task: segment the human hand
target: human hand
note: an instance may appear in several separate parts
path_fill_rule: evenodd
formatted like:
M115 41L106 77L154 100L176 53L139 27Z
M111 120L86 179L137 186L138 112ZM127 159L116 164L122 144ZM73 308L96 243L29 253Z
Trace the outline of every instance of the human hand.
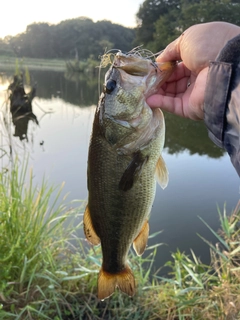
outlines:
M159 88L158 92L147 99L147 102L151 108L157 107L180 116L186 117L195 120L199 120L203 119L203 113L204 95L207 78L209 60L215 60L221 50L229 40L240 33L240 29L238 26L223 22L213 22L209 23L195 25L186 30L181 36L167 46L165 50L157 57L156 62L176 61L183 60L176 67L172 75L169 79L163 86Z

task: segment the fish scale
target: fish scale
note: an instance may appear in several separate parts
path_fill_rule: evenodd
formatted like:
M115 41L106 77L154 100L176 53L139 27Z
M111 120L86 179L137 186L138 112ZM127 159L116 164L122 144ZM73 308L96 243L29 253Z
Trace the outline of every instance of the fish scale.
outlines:
M110 296L114 291L116 287L131 297L136 292L134 276L127 262L127 258L130 247L133 243L136 254L141 255L146 247L149 230L148 221L155 194L156 185L155 174L164 188L168 180L168 173L160 154L163 149L165 128L163 114L158 108L152 111L146 103L147 83L151 83L151 93L153 85L157 86L170 75L174 67L172 63L163 66L165 71L156 72L156 66L149 60L139 56L131 57L127 66L127 73L124 69L128 61L128 57L124 54L117 54L113 63L105 78L105 85L108 89L102 94L94 118L92 134L89 147L88 162L88 203L84 215L84 233L91 244L101 244L103 260L98 279L98 298L104 299ZM141 73L137 75L136 59L141 67ZM134 75L131 74L131 64L134 60ZM124 62L121 66L121 58ZM139 88L133 84L139 84Z

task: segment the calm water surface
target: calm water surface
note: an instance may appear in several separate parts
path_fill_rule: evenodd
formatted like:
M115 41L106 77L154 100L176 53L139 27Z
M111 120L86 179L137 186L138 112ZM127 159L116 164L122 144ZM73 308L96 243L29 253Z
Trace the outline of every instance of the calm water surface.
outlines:
M149 240L149 246L158 243L165 243L158 250L155 268L162 267L177 248L188 253L192 248L205 264L209 261L209 250L206 244L199 238L197 233L216 244L216 239L198 217L202 217L215 231L219 228L218 205L221 210L226 202L228 212L233 210L239 199L239 179L231 164L228 156L208 139L206 130L203 124L166 114L166 141L163 155L169 171L169 185L164 191L158 186L150 220L150 232L164 231L156 237ZM29 120L26 135L19 136L19 129L12 125L5 111L6 91L13 72L1 70L2 74L0 81L0 103L1 109L0 118L1 124L0 139L1 147L9 153L9 145L13 146L13 154L17 153L23 156L30 153L29 166L33 167L35 183L41 184L43 176L47 178L50 184L59 185L65 181L64 193L69 193L67 200L87 199L86 171L87 167L87 153L94 112L98 98L97 77L92 79L78 75L69 75L61 72L45 71L30 71L32 81L37 83L37 96L33 101L33 112L37 117L39 125ZM7 166L8 156L1 157L1 166ZM82 232L79 236L84 236Z

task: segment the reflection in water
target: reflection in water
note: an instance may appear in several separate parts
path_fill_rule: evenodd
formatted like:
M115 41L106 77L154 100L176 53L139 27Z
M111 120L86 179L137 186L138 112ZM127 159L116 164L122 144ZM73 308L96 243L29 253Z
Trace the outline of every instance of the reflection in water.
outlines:
M54 97L58 97L74 105L83 107L95 105L99 99L99 95L98 86L102 90L103 79L103 75L104 71L101 72L100 81L99 78L98 72L94 75L86 75L82 73L75 73L58 71L42 70L31 70L30 74L32 83L37 83L38 87L37 94L39 98L50 99ZM6 75L11 76L13 71L5 70Z
M175 154L189 150L191 155L196 154L203 155L207 155L212 158L219 158L223 156L225 152L214 144L208 137L207 130L203 122L197 121L193 121L189 119L182 118L168 113L164 113L165 120L166 126L166 131L165 146L167 149L169 154Z
M13 81L9 86L8 89L10 92L9 98L10 102L10 111L12 115L12 121L15 127L15 131L14 136L18 137L22 140L26 139L27 142L28 138L27 132L28 128L28 122L31 120L37 124L38 124L37 118L32 111L32 101L36 94L36 87L35 85L27 95L24 88L23 79L23 74L19 75L15 75Z
M103 83L102 77L99 81L97 75L93 76L86 76L84 73L58 72L51 71L31 70L31 79L38 84L38 98L51 99L54 97L58 97L71 104L81 107L96 105L99 98L98 85L100 85L100 91ZM174 154L189 150L190 154L207 155L212 158L221 158L224 154L224 150L214 145L208 137L206 128L202 122L193 121L165 113L166 131L166 135L165 146L170 154Z
M91 74L87 75L83 73L75 72L71 72L67 71L69 72L65 72L64 76L67 81L67 82L71 83L72 86L75 87L77 94L79 97L78 105L83 106L88 106L95 105L97 102L99 98L98 86L99 84L102 90L102 84L103 82L102 77L99 78L98 74ZM63 95L64 97L64 92Z
M28 137L27 133L28 127L28 122L31 120L35 121L37 124L37 119L33 117L28 114L25 115L21 113L20 116L17 112L17 114L13 115L12 120L15 127L15 131L14 136L20 137L18 138L21 140L27 139L26 140L28 143ZM32 114L33 116L35 115L33 114Z

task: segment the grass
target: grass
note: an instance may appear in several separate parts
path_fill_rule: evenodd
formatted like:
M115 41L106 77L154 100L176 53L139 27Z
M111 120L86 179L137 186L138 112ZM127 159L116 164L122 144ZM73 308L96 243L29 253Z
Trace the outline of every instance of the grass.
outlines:
M34 186L32 173L27 177L28 173L26 165L19 169L16 163L11 170L0 172L0 320L25 319L51 319L55 320L88 319L165 319L169 320L182 319L240 319L240 202L229 218L226 211L218 212L222 228L221 233L216 233L212 230L216 237L217 245L208 243L211 254L211 262L209 266L202 264L192 251L191 257L178 251L172 254L172 261L167 263L171 271L168 278L162 278L157 275L152 275L150 280L151 269L157 250L157 246L148 249L146 258L138 257L131 251L129 259L137 281L137 294L132 298L118 292L105 301L99 301L96 297L97 274L101 263L101 253L100 248L88 248L83 239L78 238L78 233L82 226L82 213L85 205L81 203L75 208L69 208L60 204L61 190L49 186L45 180L40 187Z
M98 60L92 59L94 58L90 56L89 58L84 61L74 60L72 60L66 61L66 66L67 72L75 74L76 73L84 73L92 76L98 74L99 70L100 62L100 60Z
M28 58L20 58L8 56L0 56L0 67L2 66L5 68L9 67L9 68L14 70L15 66L17 60L19 64L24 66L30 69L55 70L59 70L64 71L66 68L66 64L65 60L59 59L48 59Z
M95 60L91 57L83 61L74 60L54 59L49 59L31 58L27 57L20 58L9 56L0 56L0 66L5 68L14 69L17 64L22 67L27 68L32 70L35 69L59 71L64 71L72 73L84 73L88 75L97 75L99 68L100 60Z

